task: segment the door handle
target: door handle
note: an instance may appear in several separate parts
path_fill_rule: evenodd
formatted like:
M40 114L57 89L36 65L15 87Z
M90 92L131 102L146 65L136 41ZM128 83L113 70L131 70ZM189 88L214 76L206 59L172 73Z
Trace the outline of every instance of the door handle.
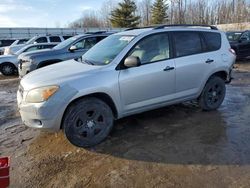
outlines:
M207 59L205 63L211 64L210 63L214 62L214 60L212 59Z
M167 66L167 67L162 70L164 71L169 71L174 69L174 67Z

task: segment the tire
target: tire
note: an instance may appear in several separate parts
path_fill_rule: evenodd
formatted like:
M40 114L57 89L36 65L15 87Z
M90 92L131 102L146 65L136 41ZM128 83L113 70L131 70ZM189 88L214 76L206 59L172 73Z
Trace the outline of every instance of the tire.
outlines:
M10 76L15 74L16 72L16 68L13 64L9 63L3 63L0 68L1 73L6 76Z
M112 111L110 107L106 103L99 99L95 98L85 98L77 101L68 107L64 117L63 123L63 127L65 135L70 142L74 145L80 147L91 147L98 144L106 138L109 134L113 126L114 119Z
M202 109L206 111L210 111L215 110L221 105L225 97L226 89L225 85L225 81L221 78L216 76L214 76L210 78L206 84L199 98L199 104Z

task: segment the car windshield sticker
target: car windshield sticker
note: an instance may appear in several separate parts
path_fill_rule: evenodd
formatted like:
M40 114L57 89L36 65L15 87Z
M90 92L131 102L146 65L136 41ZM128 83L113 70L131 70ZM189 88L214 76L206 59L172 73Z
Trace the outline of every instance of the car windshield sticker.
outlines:
M129 42L135 37L133 36L123 36L118 40L122 41L126 41Z

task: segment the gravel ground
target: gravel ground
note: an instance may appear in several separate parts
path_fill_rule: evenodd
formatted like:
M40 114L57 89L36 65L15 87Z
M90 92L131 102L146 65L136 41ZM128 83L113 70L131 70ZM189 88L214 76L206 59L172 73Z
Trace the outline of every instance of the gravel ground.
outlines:
M11 187L165 187L250 187L250 104L250 63L236 64L233 82L227 86L227 93L224 103L216 112L203 112L194 104L188 103L171 106L118 120L109 138L99 145L90 149L85 149L74 147L67 141L62 132L56 133L49 133L25 127L21 122L16 103L16 95L19 79L0 76L0 156L11 156Z

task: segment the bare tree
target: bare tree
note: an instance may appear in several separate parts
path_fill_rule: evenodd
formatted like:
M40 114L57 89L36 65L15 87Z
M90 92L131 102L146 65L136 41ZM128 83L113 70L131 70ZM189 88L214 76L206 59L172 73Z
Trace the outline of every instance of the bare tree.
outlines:
M102 22L100 19L99 14L97 12L93 11L90 10L90 11L85 12L81 18L75 21L70 24L70 27L75 28L98 28L103 27Z
M204 0L168 0L169 10L168 8L169 22L172 24L179 24L183 23L196 24L216 24L235 23L250 22L250 0L217 0L212 1ZM111 27L110 18L111 12L117 5L120 0L105 0L99 12L95 11L91 11L83 15L83 17L77 20L70 24L71 27ZM141 16L140 26L146 26L151 24L152 17L151 13L152 5L156 0L137 0L137 9L135 15Z
M115 0L105 0L102 5L100 10L101 20L103 22L103 26L109 28L111 28L112 25L111 24L110 18L111 14L111 12L115 9L117 5L117 1Z
M139 25L146 26L147 26L151 24L151 12L152 0L140 0L142 1L138 1L137 8L138 6L138 13L141 18L141 24Z

